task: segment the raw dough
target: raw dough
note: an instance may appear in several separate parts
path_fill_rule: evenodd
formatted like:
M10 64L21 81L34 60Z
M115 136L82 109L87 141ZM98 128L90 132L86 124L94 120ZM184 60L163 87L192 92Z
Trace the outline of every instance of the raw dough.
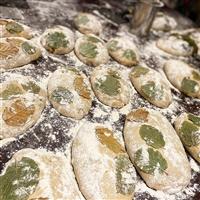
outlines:
M107 127L101 124L97 124L88 122L81 126L77 135L74 140L72 147L72 164L74 168L75 174L82 193L87 199L92 200L132 200L134 191L135 179L135 170L129 159L127 154L124 148L113 136L113 132Z
M105 46L104 42L99 38L97 36L91 35L85 35L77 39L77 40L75 44L75 52L78 58L84 63L88 65L96 66L107 63L109 61L109 57L107 49Z
M170 193L175 193L181 190L185 187L190 183L191 173L190 165L183 147L181 142L175 131L172 126L166 118L157 111L151 110L145 108L141 108L131 112L127 115L124 130L124 135L127 151L133 163L141 176L149 187L157 190L161 190Z
M130 74L130 78L133 85L142 96L150 102L155 105L159 107L164 108L168 107L171 104L172 100L172 96L170 88L168 83L160 73L152 69L145 66L135 66Z
M29 77L21 76L23 75L12 74L6 81L0 84L0 122L1 126L0 131L0 139L14 137L24 132L34 125L40 117L41 113L45 106L46 102L46 91L42 88L33 80Z
M104 104L112 107L119 108L120 108L124 106L129 103L130 97L130 92L129 87L125 80L121 77L120 72L111 68L112 67L107 67L101 66L103 67L98 67L93 70L93 72L91 76L91 84L94 92L98 99Z
M51 102L55 109L63 115L69 117L75 118L76 119L80 119L87 115L91 107L92 103L92 98L90 86L89 82L84 74L74 68L70 67L66 67L66 68L56 70L51 76L48 83L48 94L50 102Z
M13 68L19 67L30 63L31 62L37 59L41 56L41 52L39 48L31 41L27 40L23 38L17 37L10 37L8 38L1 38L0 43L0 68L8 69Z
M125 37L116 37L111 39L110 39L107 44L107 46L109 53L113 59L114 59L119 62L119 63L124 65L130 67L138 63L139 61L139 54L137 48L133 42Z
M198 70L194 69L187 64L182 61L178 60L170 60L165 63L164 70L170 82L179 90L185 94L192 97L200 98L200 73Z
M175 124L175 126L177 133L179 136L183 144L190 154L200 163L200 116L197 116L190 113L183 113L176 119Z
M102 26L100 20L95 16L91 14L87 13L79 13L74 19L74 23L77 28L81 33L86 34L91 34L89 33L93 34L98 35L102 32Z
M70 200L84 200L84 199L78 188L73 172L72 167L69 160L61 153L56 153L48 152L42 149L38 150L28 149L23 149L14 154L13 158L8 162L4 171L0 178L3 182L0 187L0 199L5 200L12 200L10 199L20 200L24 199L31 200ZM4 176L6 176L6 180Z
M25 25L10 19L0 19L0 38L3 37L22 37L27 39L31 39L33 37L32 32L32 31L29 27Z
M41 38L41 43L46 50L52 53L57 54L66 54L72 51L73 50L75 41L74 40L74 34L69 28L62 26L55 26L55 27L47 29L43 34Z

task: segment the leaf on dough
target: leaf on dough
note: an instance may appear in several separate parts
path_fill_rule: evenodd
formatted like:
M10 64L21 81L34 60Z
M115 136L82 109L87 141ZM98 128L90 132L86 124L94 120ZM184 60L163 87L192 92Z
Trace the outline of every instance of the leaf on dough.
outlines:
M2 117L6 124L10 126L21 126L25 124L28 120L30 116L34 114L35 108L35 106L34 105L26 106L24 102L20 99L18 99L12 103L9 107L5 107Z

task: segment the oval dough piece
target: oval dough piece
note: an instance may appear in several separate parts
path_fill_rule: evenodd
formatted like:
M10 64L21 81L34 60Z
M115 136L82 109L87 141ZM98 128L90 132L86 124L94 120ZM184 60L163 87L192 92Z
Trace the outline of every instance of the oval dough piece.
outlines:
M37 59L41 56L41 52L39 48L31 41L27 40L23 38L17 37L12 37L8 38L2 38L0 42L0 68L8 69L22 66L28 64L33 61Z
M74 19L74 23L77 28L81 33L86 34L92 34L99 35L102 31L102 26L100 20L95 16L91 14L87 13L79 13Z
M125 65L126 66L130 67L138 63L139 61L139 55L138 50L134 43L131 40L124 37L116 37L111 39L110 39L107 44L108 51L112 58L114 59L121 64Z
M69 160L61 153L52 153L42 149L38 150L28 149L23 149L14 154L13 158L8 162L5 169L3 173L0 177L1 182L0 189L0 199L8 200L12 199L19 200L23 199L32 200L40 199L45 200L56 200L60 199L71 200L84 200L84 199L78 188L72 168Z
M187 40L189 39L183 38L181 35L175 34L173 35L167 36L169 37L159 39L156 44L158 48L162 50L167 53L171 54L175 56L190 56L194 54L196 50L192 44Z
M124 106L129 103L130 97L130 93L128 84L125 81L120 75L121 74L117 71L107 67L98 67L93 70L93 72L91 76L91 84L94 92L98 99L104 104L112 107L119 108L123 107Z
M175 123L175 127L178 134L183 144L188 151L191 155L193 157L200 163L200 116L194 115L190 113L183 113L176 119Z
M84 63L88 65L96 66L107 63L109 61L109 57L108 52L103 41L99 38L93 35L85 35L77 39L77 40L75 44L75 52L78 58Z
M127 151L133 163L141 176L149 187L157 190L161 190L170 193L175 193L181 190L189 184L191 176L191 172L190 165L183 147L180 140L172 126L166 118L157 111L145 109L144 107L143 109L138 109L131 112L127 115L124 130L124 135Z
M136 66L132 71L130 74L130 78L133 85L142 96L150 102L155 105L159 107L164 108L168 107L171 103L172 101L172 96L170 88L168 83L160 73L156 71L145 66Z
M23 24L10 19L0 19L0 37L22 37L27 39L31 39L33 36L32 34L32 30L27 26Z
M46 50L52 53L57 54L66 54L72 51L74 47L74 34L69 28L61 26L55 26L55 27L47 29L43 34L41 38L41 43Z
M2 105L0 108L0 122L1 126L0 131L0 139L14 137L24 132L34 125L40 117L46 103L46 91L43 89L34 81L29 77L24 77L26 76L12 74L7 80L0 85L0 105Z
M127 154L124 149L121 145L113 136L113 132L102 124L97 124L89 122L80 127L77 135L74 140L72 147L72 164L74 168L76 178L78 182L80 189L82 193L86 198L86 199L95 200L99 199L104 200L112 199L119 200L132 200L133 195L134 191L135 179L134 181L135 174L135 170L132 164L129 159Z
M154 30L159 31L163 31L167 32L176 28L177 27L177 23L175 19L169 16L164 13L160 12L158 12L153 22L152 27Z
M92 103L92 98L90 86L86 76L82 73L75 69L73 68L67 67L65 68L56 70L51 76L48 83L48 93L49 99L55 109L60 113L65 116L77 119L80 119L87 115L91 107Z
M194 69L187 64L179 60L170 60L165 63L164 70L169 80L172 84L172 85L185 94L192 97L200 98L200 73L198 70Z

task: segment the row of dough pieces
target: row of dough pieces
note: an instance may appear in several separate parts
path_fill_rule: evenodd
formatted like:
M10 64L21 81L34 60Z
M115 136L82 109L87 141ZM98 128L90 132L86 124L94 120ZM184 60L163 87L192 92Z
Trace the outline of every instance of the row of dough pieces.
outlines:
M129 85L122 76L119 71L110 67L101 66L94 68L89 81L85 74L73 67L64 67L56 70L49 78L47 87L49 100L55 109L64 116L74 118L78 120L83 118L90 111L95 94L99 101L108 106L119 109L128 104L130 100L130 93L131 89ZM2 106L0 108L0 121L1 123L0 138L12 137L24 132L35 123L40 116L43 109L46 103L46 88L41 88L38 83L37 83L29 77L15 74L10 74L0 86L0 102ZM167 107L172 101L172 94L168 82L164 79L160 73L146 66L135 66L130 74L130 78L133 85L142 96L154 105L161 107ZM195 96L200 97L200 76L198 72L181 61L170 60L166 64L165 71L171 82L181 90L191 96Z
M181 137L185 143L187 150L200 162L199 152L200 153L199 137L200 129L200 118L193 115L184 113L177 119L175 125L178 136L172 126L166 118L157 111L144 108L140 108L132 111L127 115L123 133L124 135L126 149L114 138L112 129L102 124L87 122L81 126L73 142L71 154L74 173L70 164L67 160L64 155L47 152L40 150L25 149L15 153L13 157L7 164L0 178L0 199L7 200L13 199L18 200L24 199L25 200L45 199L58 200L56 199L75 200L84 199L93 200L100 199L131 200L133 199L136 180L135 168L139 173L149 187L169 193L175 193L180 191L190 183L191 173L190 165L184 149L178 135ZM199 129L190 136L188 131L193 129ZM194 135L194 139L189 137Z
M84 35L77 40L75 46L75 51L80 60L89 65L98 66L107 63L109 58L108 52L118 62L127 66L139 65L139 53L134 43L122 37L112 38L107 44L107 49L102 40L96 36L92 35ZM25 39L17 37L7 37L15 35L30 38L28 27L23 28L24 25L21 25L11 20L1 20L2 28L3 32L2 36L7 38L2 38L0 45L0 68L10 68L20 66L28 63L36 59L41 55L41 51L29 41ZM165 108L171 103L172 99L170 90L166 81L157 73L154 74L152 70L147 73L148 69L139 68L140 73L147 74L144 76L140 76L143 78L133 77L131 79L135 87L141 94L144 97L152 103L159 107ZM199 87L200 76L198 71L189 67L185 64L178 61L169 61L165 67L165 71L168 78L173 85L188 96L200 98L200 85ZM74 35L67 27L58 26L57 27L46 30L41 39L41 42L46 49L51 52L61 54L69 53L74 47ZM196 32L189 32L187 36L178 34L169 36L168 40L161 39L157 42L157 46L169 53L177 55L188 56L193 54L196 49L192 38L194 38L198 45L200 39L198 31ZM94 22L95 17L90 14L80 13L75 19L75 23L83 33L84 31L80 27L87 21L87 23ZM172 65L178 65L178 67L172 67ZM118 104L113 107L120 107ZM87 18L87 20L83 20L83 19Z

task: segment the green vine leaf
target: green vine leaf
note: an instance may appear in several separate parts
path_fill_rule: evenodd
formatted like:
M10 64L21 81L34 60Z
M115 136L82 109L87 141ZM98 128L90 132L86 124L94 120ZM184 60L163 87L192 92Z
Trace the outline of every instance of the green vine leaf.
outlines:
M98 38L91 36L87 36L87 40L88 42L97 43L101 42Z
M200 126L200 117L197 116L192 114L188 114L188 119L194 123L195 125Z
M130 175L131 177L131 169L133 169L133 166L129 158L126 154L123 154L116 156L115 160L116 166L116 180L117 178L116 184L116 188L118 193L125 195L130 195L134 192L135 186L134 182L125 182L123 174L126 173Z
M3 200L27 200L29 197L35 190L39 182L39 175L40 171L36 162L29 158L23 157L21 160L7 167L6 171L4 175L0 176L0 199Z
M12 83L8 85L7 85L6 89L2 91L4 92L0 93L0 99L7 100L14 98L15 98L15 96L23 94L23 92L21 88L17 85L13 83Z
M106 79L104 81L100 80L99 79L99 84L98 82L97 86L103 93L108 95L111 96L115 96L119 94L120 93L121 85L119 79L119 77L114 74L108 74L107 76L106 74Z
M197 126L192 123L188 121L184 121L179 131L180 133L181 140L182 140L185 145L190 147L199 145L200 143L200 131Z
M60 32L53 32L55 33L48 34L47 39L47 41L46 39L47 43L48 47L49 47L54 50L58 49L59 48L67 48L69 42L70 41L66 40L66 35L65 37L64 33Z
M126 49L123 54L123 58L124 57L129 60L133 60L132 61L136 60L136 55L134 51L130 49Z
M118 41L114 40L112 40L108 42L107 46L109 51L116 51L121 48L119 47L118 46Z
M133 70L133 76L136 78L141 77L139 76L144 75L148 73L149 71L149 69L141 66L136 66Z
M34 94L38 94L39 93L41 88L34 82L32 81L27 82L26 84L22 84L23 89L27 91L33 92Z
M79 50L81 55L88 58L95 58L98 53L96 50L97 48L97 46L90 42L85 42L81 44L80 45Z
M21 33L24 29L23 26L22 26L19 24L15 22L8 22L6 25L6 30L11 33L13 34L17 33Z
M168 166L167 162L160 152L155 150L152 148L148 148L148 150L141 149L137 150L134 157L134 161L137 168L138 168L145 173L149 174L154 175L155 171L157 171L162 174L162 172L163 174L168 167ZM145 157L144 158L144 154L147 154L148 160L145 155ZM142 152L145 151L147 152Z
M195 81L188 78L184 78L182 81L181 85L181 89L184 93L189 94L195 93L199 91L200 87L198 83Z
M51 95L51 99L56 102L59 103L61 103L61 101L64 101L68 103L72 103L73 101L74 96L73 95L69 90L63 87L59 87L53 91Z
M165 142L162 134L159 130L149 125L145 125L145 124L140 127L139 133L141 137L147 144L148 145L152 147L157 149L162 148L165 146Z
M26 42L22 43L22 48L24 52L30 54L31 55L36 53L36 48L28 43L29 42Z
M162 85L161 88L158 88L155 83L156 82L150 81L146 84L141 86L141 91L143 95L147 98L154 100L161 100L163 96L164 93Z

